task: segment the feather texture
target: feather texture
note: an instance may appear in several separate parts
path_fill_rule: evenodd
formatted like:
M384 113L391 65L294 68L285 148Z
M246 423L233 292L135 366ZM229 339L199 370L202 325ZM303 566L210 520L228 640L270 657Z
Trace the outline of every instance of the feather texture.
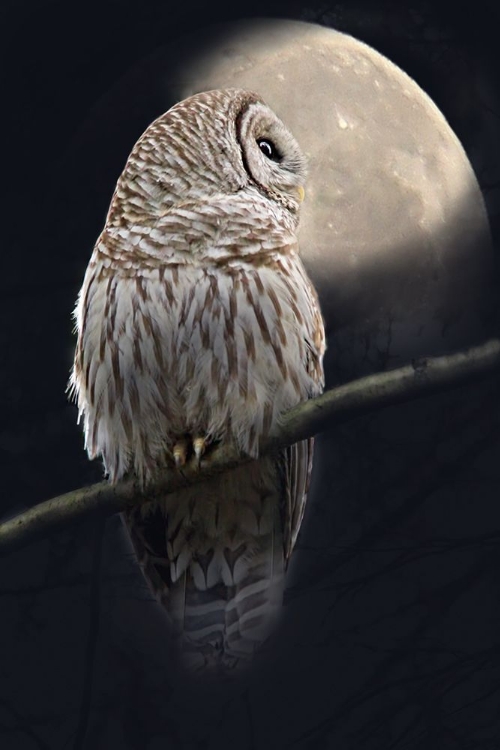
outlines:
M303 156L286 128L256 95L234 89L196 95L175 107L153 123L137 143L118 182L103 231L94 248L75 311L78 337L71 383L79 404L89 457L101 456L111 482L133 471L146 485L164 465L191 457L197 440L209 459L210 444L225 440L256 460L224 475L129 511L125 517L142 569L159 600L166 606L187 652L195 663L235 663L251 653L269 631L281 601L284 572L301 523L312 464L312 441L303 441L277 456L259 458L259 442L290 407L322 392L324 333L316 295L299 258L296 234L300 194L305 172ZM272 138L280 161L268 164L258 142Z

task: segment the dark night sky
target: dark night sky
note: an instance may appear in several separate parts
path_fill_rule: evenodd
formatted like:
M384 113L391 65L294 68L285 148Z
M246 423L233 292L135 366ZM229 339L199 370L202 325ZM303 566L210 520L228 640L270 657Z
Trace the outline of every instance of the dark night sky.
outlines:
M500 615L499 390L494 376L483 382L365 418L328 432L320 440L314 489L292 572L283 626L248 679L234 686L185 684L174 671L165 635L165 620L147 594L121 532L119 518L82 524L0 559L0 749L5 750L198 750L216 748L284 748L350 750L500 750ZM66 402L65 389L74 345L70 315L95 238L100 229L116 178L135 138L158 111L157 87L136 103L133 117L113 139L113 153L88 152L88 134L107 127L102 117L111 88L140 61L181 34L219 20L253 15L284 16L333 25L371 44L411 75L437 103L462 141L483 189L497 248L499 235L500 138L498 132L498 10L495 2L457 3L329 2L255 3L241 11L185 2L109 2L80 4L29 0L16 4L11 0L0 8L2 107L2 229L0 297L0 456L4 489L0 514L11 515L34 503L100 479L100 467L87 462L74 407ZM79 205L78 174L99 176L85 206Z

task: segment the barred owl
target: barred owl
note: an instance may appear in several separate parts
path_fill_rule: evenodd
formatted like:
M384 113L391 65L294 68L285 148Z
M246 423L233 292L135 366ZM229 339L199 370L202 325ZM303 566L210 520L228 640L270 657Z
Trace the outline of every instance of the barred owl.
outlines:
M305 177L305 160L293 136L257 94L231 88L200 93L182 101L152 123L135 145L114 190L106 221L89 262L75 312L78 336L71 382L83 420L86 447L90 458L101 456L111 483L133 474L147 485L164 466L207 461L215 444L228 443L252 459L228 473L135 507L123 516L145 577L158 600L165 606L182 645L182 651L192 666L244 664L270 631L281 603L284 573L301 523L311 470L313 442L307 439L276 455L259 456L259 442L289 408L322 392L324 332L316 294L299 258L296 233Z

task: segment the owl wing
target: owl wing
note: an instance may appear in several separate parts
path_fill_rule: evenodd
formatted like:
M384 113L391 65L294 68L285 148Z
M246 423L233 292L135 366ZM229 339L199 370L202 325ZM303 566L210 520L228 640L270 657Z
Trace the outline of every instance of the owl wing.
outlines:
M293 550L303 518L311 476L313 456L314 439L310 438L299 442L287 448L283 455L284 483L284 493L282 511L283 541L285 564L287 564Z
M304 513L311 478L314 446L314 438L309 438L287 448L283 455L284 491L281 512L285 565L287 565L297 539ZM317 396L324 390L324 375L322 361L325 348L325 334L317 296L300 263L298 270L302 277L303 288L308 290L307 300L309 309L308 324L304 337L306 356L302 365L315 384L309 393L309 398Z

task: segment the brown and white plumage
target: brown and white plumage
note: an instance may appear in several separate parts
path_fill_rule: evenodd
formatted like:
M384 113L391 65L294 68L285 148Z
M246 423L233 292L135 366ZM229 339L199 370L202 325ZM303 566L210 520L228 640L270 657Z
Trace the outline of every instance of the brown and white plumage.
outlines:
M188 460L194 451L210 457L210 444L226 440L257 459L234 470L129 512L125 519L146 578L181 632L184 648L201 662L236 662L250 653L267 634L282 596L284 570L300 526L312 464L312 441L303 441L277 456L258 458L259 438L268 433L284 411L322 391L324 332L316 295L298 256L296 231L306 163L295 140L274 113L254 93L231 89L201 93L181 102L155 121L137 142L118 181L103 231L98 239L86 273L76 309L78 340L71 380L84 424L86 445L90 458L100 456L113 483L131 471L146 483L166 464Z

